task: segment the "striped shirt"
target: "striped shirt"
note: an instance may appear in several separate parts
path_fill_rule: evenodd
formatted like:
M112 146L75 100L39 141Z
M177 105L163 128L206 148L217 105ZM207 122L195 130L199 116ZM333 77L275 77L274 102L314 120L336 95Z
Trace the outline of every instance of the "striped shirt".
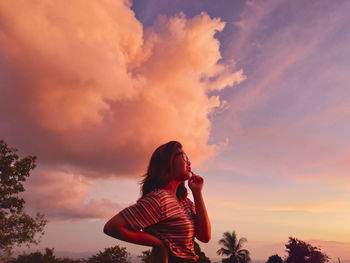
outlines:
M194 205L190 199L186 198L180 201L174 196L162 189L157 189L140 198L136 204L126 208L120 212L121 215L131 228L135 231L142 230L159 238L166 244L171 253L177 257L190 260L191 261L197 261L198 257L194 251L195 222L196 218L196 213Z

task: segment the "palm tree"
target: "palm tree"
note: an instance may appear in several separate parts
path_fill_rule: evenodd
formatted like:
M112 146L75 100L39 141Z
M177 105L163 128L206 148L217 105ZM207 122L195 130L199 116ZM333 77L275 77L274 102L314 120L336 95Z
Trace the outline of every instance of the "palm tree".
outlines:
M237 237L235 231L232 231L232 234L228 232L223 233L223 238L219 240L219 244L223 245L223 247L218 250L217 255L227 256L229 257L224 259L223 258L222 263L249 263L251 262L250 255L249 251L246 249L242 249L243 243L248 241L247 240L246 238L240 238L237 243Z

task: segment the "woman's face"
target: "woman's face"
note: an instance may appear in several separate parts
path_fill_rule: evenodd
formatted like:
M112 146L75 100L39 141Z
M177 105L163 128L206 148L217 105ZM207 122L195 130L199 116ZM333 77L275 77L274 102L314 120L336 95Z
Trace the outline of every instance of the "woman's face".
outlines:
M191 164L188 158L183 149L177 149L173 159L173 171L174 171L173 175L175 180L180 181L184 181L188 180L191 176Z

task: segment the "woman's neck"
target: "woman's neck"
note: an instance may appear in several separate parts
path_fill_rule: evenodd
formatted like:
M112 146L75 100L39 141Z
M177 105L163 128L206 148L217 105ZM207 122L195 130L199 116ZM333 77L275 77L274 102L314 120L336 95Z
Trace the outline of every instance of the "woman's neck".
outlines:
M175 196L176 196L176 194L178 187L180 184L180 182L173 180L171 180L163 189L170 193L171 194Z

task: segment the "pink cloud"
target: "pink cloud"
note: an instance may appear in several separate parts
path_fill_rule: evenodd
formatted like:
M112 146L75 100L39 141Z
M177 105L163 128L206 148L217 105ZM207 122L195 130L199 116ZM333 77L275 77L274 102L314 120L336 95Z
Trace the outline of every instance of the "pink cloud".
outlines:
M209 114L223 105L218 96L208 96L209 92L238 84L245 79L242 70L236 70L233 63L228 65L217 63L221 58L219 41L213 37L216 32L223 30L225 23L204 13L188 20L183 13L173 17L159 17L152 27L144 29L131 9L129 1L110 1L88 2L80 0L72 2L50 1L19 1L15 4L5 1L0 3L1 30L0 39L1 74L0 119L1 136L12 146L19 148L21 154L38 155L38 169L33 180L29 181L26 193L31 209L45 212L51 219L107 217L119 205L107 200L86 199L95 179L114 176L135 177L143 173L153 150L162 143L175 139L181 141L192 162L198 164L214 155L220 144L208 144L211 125Z
M219 43L213 34L224 29L225 24L218 19L212 19L205 12L189 20L182 14L171 18L160 17L153 27L143 30L142 25L135 17L128 1L103 1L98 3L81 1L70 3L35 1L24 1L16 7L6 2L1 3L3 31L0 38L1 44L0 54L6 62L3 66L0 120L4 138L25 152L38 156L41 163L57 165L67 164L87 170L86 175L101 177L113 174L127 176L142 173L152 151L160 144L173 139L181 141L194 163L203 161L215 153L215 145L207 145L211 126L208 114L221 105L220 97L207 95L208 91L234 85L244 80L243 72L234 70L232 65L217 64L220 58Z
M233 41L231 41L230 46L227 53L232 56L233 54L235 58L242 58L249 55L249 51L254 47L259 47L260 45L254 38L257 32L262 31L264 26L262 21L272 13L281 3L280 1L272 0L264 1L248 0L241 14L241 19L233 24L237 27L238 31Z
M87 199L90 189L96 183L92 180L87 178L81 174L61 170L57 171L39 169L29 177L25 185L26 190L23 195L27 203L27 209L34 212L39 211L45 214L49 221L56 220L70 219L74 220L79 219L88 218L92 219L97 218L107 218L112 216L122 207L117 203L104 198L98 199Z

